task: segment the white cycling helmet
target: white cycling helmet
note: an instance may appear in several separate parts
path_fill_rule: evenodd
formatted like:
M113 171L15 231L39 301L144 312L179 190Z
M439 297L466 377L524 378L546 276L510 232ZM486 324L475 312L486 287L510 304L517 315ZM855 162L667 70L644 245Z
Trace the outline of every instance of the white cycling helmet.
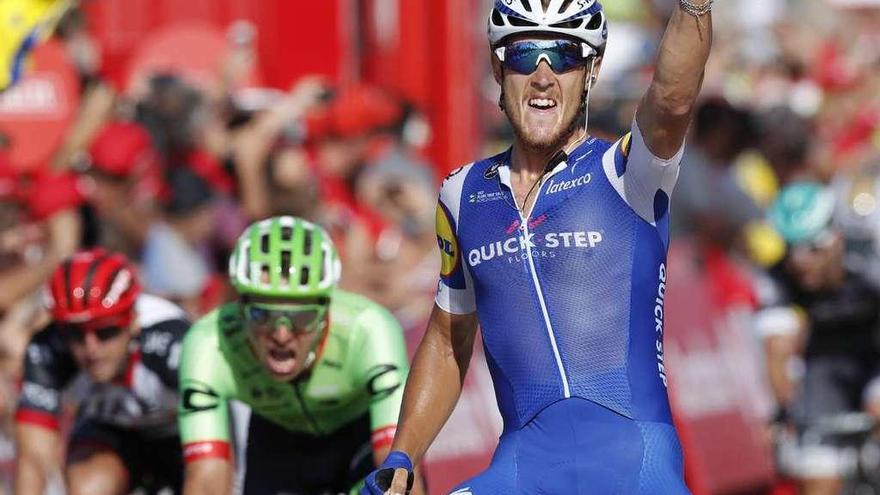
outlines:
M541 0L495 0L488 22L488 35L490 43L494 48L507 36L520 33L557 33L573 37L582 41L591 47L599 54L603 53L608 37L607 24L602 5L596 0L551 0L545 13Z

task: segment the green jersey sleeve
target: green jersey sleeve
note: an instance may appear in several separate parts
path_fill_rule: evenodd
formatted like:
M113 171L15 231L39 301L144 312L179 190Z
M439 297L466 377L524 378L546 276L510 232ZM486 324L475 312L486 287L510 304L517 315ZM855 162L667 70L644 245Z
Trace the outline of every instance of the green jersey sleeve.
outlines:
M228 400L234 392L234 383L231 371L219 348L219 333L223 331L224 311L225 307L221 307L196 322L184 338L180 360L179 376L180 388L178 411L178 422L186 463L208 457L230 458Z
M407 353L402 329L396 319L384 308L373 303L369 308L361 312L356 321L356 338L354 342L354 369L357 376L363 377L364 381L363 385L370 395L369 411L373 436L372 441L374 449L392 443L402 402L403 392L409 369Z

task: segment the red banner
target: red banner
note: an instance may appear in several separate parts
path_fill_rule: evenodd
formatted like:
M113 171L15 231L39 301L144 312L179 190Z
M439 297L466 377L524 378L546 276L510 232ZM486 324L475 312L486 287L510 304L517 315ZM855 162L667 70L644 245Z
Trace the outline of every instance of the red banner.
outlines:
M0 95L0 132L7 135L11 142L10 162L18 170L28 170L43 165L59 147L69 124L75 116L79 103L79 84L75 70L67 59L63 47L56 42L48 42L35 49L33 56L34 67L20 82Z
M753 309L751 288L744 272L719 252L702 253L685 244L676 244L670 252L665 345L669 367L671 393L677 426L685 448L688 481L694 494L721 494L752 490L769 485L773 477L772 463L765 424L772 405L762 372L761 351L752 331L750 321Z

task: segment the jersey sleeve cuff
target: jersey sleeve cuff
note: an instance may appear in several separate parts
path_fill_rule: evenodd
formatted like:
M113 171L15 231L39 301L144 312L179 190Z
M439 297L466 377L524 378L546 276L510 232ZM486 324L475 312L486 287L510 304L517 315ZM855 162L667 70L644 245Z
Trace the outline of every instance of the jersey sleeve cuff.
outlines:
M388 447L392 444L396 433L397 425L391 425L375 430L371 435L371 441L374 452L384 447Z
M645 155L650 156L652 165L662 168L666 168L672 165L677 165L681 162L685 149L686 141L682 141L682 143L675 155L668 159L664 159L657 156L649 149L645 141L636 119L633 119L631 130L631 139L630 148L625 155L632 156L636 153L636 157L643 152Z
M441 281L438 286L437 294L435 298L435 302L439 308L451 314L463 315L472 313L476 311L476 306L473 297L473 293L467 290L452 289L447 286Z
M184 462L188 464L192 462L204 459L213 458L229 460L231 457L230 444L226 441L217 441L203 441L187 443L183 445L183 452Z
M37 426L56 431L59 430L59 420L54 414L47 412L33 409L19 408L15 415L15 419L16 423Z

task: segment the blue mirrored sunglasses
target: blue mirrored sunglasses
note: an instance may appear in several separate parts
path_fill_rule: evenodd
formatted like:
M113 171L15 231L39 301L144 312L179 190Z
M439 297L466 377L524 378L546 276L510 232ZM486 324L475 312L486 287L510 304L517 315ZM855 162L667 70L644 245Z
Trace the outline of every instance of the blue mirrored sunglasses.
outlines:
M495 49L495 54L506 68L523 75L528 75L534 72L542 60L546 61L550 67L555 73L560 74L586 65L587 60L597 52L587 44L564 40L522 40L510 43Z

